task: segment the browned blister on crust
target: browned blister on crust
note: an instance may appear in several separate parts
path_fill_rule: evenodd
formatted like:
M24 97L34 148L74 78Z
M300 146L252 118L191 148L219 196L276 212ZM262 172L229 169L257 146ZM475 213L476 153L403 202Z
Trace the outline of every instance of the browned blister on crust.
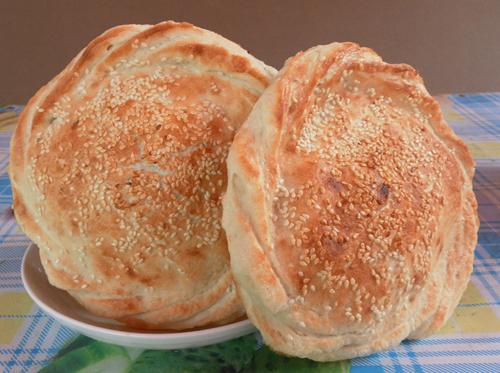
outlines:
M438 331L451 314L466 286L471 272L478 227L477 204L472 188L474 162L467 147L444 122L439 106L426 90L417 72L408 65L385 64L372 50L348 43L314 47L290 59L258 102L235 138L228 157L228 189L224 199L223 226L227 234L233 271L249 317L262 332L265 342L277 352L319 360L336 360L352 358L390 349L406 338L422 338Z
M23 112L12 140L10 169L14 198L14 208L19 224L40 248L42 262L52 284L67 291L96 315L117 319L135 327L151 329L182 329L230 322L245 313L234 289L225 234L221 227L221 198L227 183L225 160L235 132L245 120L254 104L274 76L275 71L250 55L239 46L216 34L185 23L166 22L156 25L129 25L113 28L94 40L56 77L36 94Z

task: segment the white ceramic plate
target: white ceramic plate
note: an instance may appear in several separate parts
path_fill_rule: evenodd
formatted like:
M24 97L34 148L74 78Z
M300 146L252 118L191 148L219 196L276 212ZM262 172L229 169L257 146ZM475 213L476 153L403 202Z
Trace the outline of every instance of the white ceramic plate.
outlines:
M28 293L39 307L62 324L89 337L105 342L130 347L149 349L173 349L198 347L222 342L255 332L256 328L247 319L223 326L185 332L177 332L153 331L136 329L116 321L95 316L86 310L67 293L50 285L39 257L39 248L33 243L27 250L24 256L22 266L22 280Z

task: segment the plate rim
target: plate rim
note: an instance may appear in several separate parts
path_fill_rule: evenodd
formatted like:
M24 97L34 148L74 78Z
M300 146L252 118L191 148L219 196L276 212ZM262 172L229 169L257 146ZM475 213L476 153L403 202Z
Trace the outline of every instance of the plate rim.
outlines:
M38 307L65 326L73 330L99 341L130 347L152 349L175 349L201 347L234 339L257 331L256 327L247 319L234 322L230 324L211 328L182 332L148 333L143 331L136 333L132 331L114 330L101 326L88 324L64 314L45 303L38 295L27 278L28 265L33 265L40 270L40 275L45 277L48 281L43 265L31 262L34 255L38 255L39 248L35 243L31 243L24 253L21 266L21 276L24 288ZM52 290L57 288L49 283Z

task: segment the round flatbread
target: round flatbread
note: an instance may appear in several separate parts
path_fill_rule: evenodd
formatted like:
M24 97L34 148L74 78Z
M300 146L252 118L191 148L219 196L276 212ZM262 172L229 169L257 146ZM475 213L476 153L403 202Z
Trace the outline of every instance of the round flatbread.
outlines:
M280 353L318 360L338 360L367 355L392 348L406 338L421 338L438 331L457 304L470 276L478 230L477 205L472 188L474 162L467 147L444 121L438 104L427 92L417 72L407 64L393 65L385 63L371 50L349 43L336 43L313 48L290 59L257 103L249 117L236 136L228 157L228 189L224 199L223 226L227 234L233 271L250 320L261 330L266 344Z
M10 174L13 188L15 214L20 225L40 248L40 256L51 284L67 291L89 310L102 317L113 318L137 328L156 329L183 329L230 322L245 313L234 288L225 234L221 227L221 198L227 183L225 160L235 132L247 117L257 99L269 84L276 72L232 42L212 32L184 23L165 22L157 25L124 25L109 30L91 42L65 69L34 96L22 114L11 144Z

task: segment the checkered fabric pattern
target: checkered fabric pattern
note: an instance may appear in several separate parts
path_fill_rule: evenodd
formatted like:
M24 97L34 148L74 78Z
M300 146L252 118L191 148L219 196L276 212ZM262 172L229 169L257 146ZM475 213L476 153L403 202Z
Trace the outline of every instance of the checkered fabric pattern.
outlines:
M441 96L437 97L447 121L457 134L469 145L476 162L476 171L474 186L479 205L478 213L481 223L474 267L469 285L459 305L448 322L438 334L421 341L405 341L396 348L390 351L352 360L351 372L454 372L500 372L500 93L474 94ZM75 337L76 333L61 325L38 308L24 290L20 275L22 256L31 242L19 229L15 221L12 209L12 193L7 172L11 127L1 125L4 113L19 113L23 108L14 106L0 106L0 372L10 373L21 372L37 372L46 365L65 343Z

